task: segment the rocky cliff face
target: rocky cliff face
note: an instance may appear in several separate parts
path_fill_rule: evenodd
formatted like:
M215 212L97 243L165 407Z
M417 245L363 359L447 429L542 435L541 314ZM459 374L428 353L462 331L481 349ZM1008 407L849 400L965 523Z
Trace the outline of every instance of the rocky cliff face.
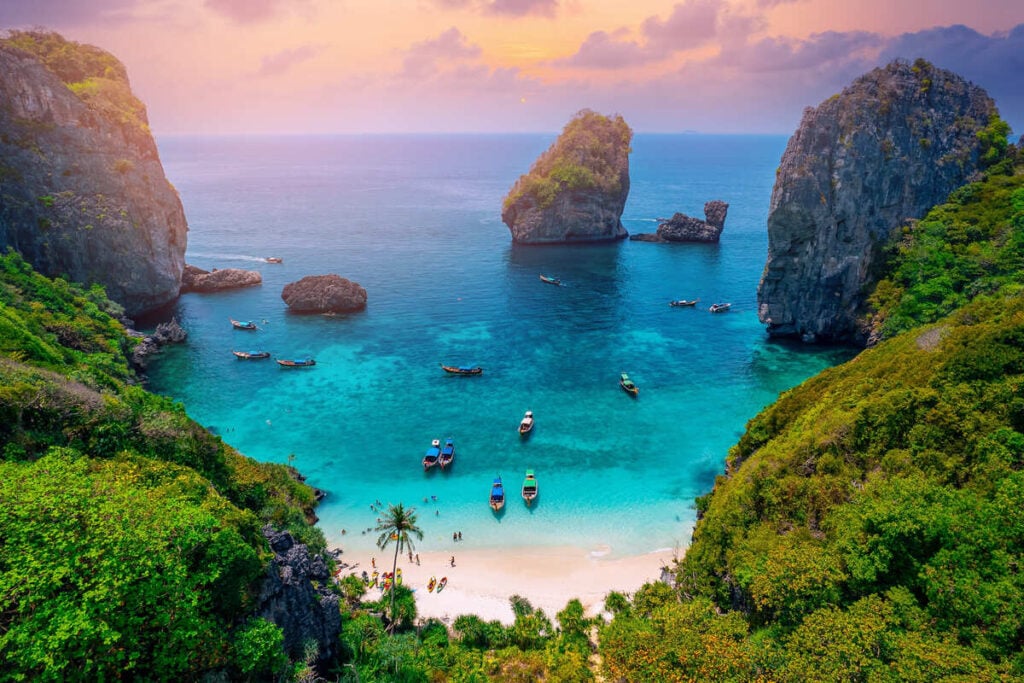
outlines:
M993 102L982 89L949 72L919 60L912 65L898 61L864 75L838 95L805 112L800 126L789 142L777 174L768 217L769 246L767 262L758 291L759 316L771 335L799 337L808 342L863 342L866 334L857 321L869 293L877 282L881 251L892 235L909 219L919 218L977 171L983 144L977 135L997 112Z
M623 239L628 236L620 220L629 190L629 172L628 159L632 131L621 117L610 118L585 110L576 115L553 145L535 162L529 174L519 177L505 199L501 218L511 231L513 242L528 244L587 242Z
M179 196L164 175L143 105L131 94L124 67L110 55L96 48L69 43L54 34L16 33L0 44L0 248L12 247L42 273L81 282L103 284L109 296L133 315L159 306L177 298L184 261L187 226Z
M262 531L275 555L269 566L261 587L255 615L265 618L280 627L284 635L284 648L294 660L303 660L306 642L313 641L318 645L319 663L328 663L337 658L341 619L338 596L328 588L331 578L324 556L310 554L307 546L297 543L289 532L278 532L266 525Z

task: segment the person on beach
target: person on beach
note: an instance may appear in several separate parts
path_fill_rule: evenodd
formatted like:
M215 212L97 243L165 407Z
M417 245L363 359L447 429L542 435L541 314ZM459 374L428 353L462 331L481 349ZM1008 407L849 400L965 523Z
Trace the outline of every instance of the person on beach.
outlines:
M371 557L371 564L373 568L376 568L375 559L374 557Z
M413 561L413 555L412 551L409 551L408 555L408 559L410 563Z
M418 553L415 556L415 562L417 566L420 566L420 559Z
M451 567L455 567L455 560L454 555L452 555L450 561L450 565Z

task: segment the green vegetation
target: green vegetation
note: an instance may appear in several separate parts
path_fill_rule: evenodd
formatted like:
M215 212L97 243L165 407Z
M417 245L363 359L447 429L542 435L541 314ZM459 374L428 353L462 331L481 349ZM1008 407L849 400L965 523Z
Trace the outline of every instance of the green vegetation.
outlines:
M37 58L86 104L110 119L148 133L148 124L144 105L131 92L126 70L114 56L96 47L67 40L58 33L39 30L24 31L10 30L7 38L0 39L0 47L14 48L29 53Z
M550 206L560 191L567 190L583 190L596 188L604 192L617 193L622 189L621 169L627 167L632 131L621 116L606 117L589 110L582 110L566 125L556 142L537 159L529 173L520 177L503 202L507 208L524 196L529 196L541 209Z
M649 586L616 604L614 621L601 632L601 651L608 673L625 680L837 680L862 681L1007 680L1024 676L1024 515L1024 261L1019 257L1024 198L1022 169L999 161L984 181L963 187L904 236L890 263L893 273L874 296L888 322L904 332L789 391L749 423L712 493L697 500L702 515L685 558L676 566L676 589Z
M396 577L398 555L406 548L411 553L414 549L412 537L422 540L423 536L422 530L416 525L417 519L413 508L406 509L401 503L397 505L391 505L375 529L381 532L376 545L383 551L394 540L395 546L393 561L392 577ZM391 623L388 629L392 629L395 623L395 595L397 591L391 590L391 595L389 612Z
M111 679L194 679L206 671L246 672L239 661L275 671L285 656L265 625L236 628L253 604L255 583L269 557L260 527L268 522L290 531L315 551L325 547L321 531L309 525L314 493L283 466L257 463L237 453L187 417L181 405L138 388L126 359L134 343L114 317L123 313L96 285L89 290L36 274L17 254L0 256L0 604L0 680Z

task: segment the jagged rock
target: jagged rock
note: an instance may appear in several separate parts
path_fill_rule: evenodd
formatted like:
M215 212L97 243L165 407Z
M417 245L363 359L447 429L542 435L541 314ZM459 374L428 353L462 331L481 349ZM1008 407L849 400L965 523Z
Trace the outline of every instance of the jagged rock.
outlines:
M978 171L982 144L977 133L987 126L997 109L983 89L920 59L912 65L897 61L860 77L843 92L806 111L783 156L772 195L768 220L769 254L758 292L759 316L772 336L793 336L808 342L864 342L867 332L857 321L876 282L883 248L908 219L918 218Z
M181 326L175 318L168 322L158 324L153 334L148 336L128 327L126 331L130 336L141 339L133 350L130 360L134 367L143 370L147 367L150 357L159 352L164 345L184 342L187 338L187 333Z
M183 273L180 293L197 292L207 293L256 286L262 284L262 277L259 272L233 268L221 269L215 269L207 271L186 263Z
M668 241L659 234L657 233L634 233L629 236L630 241L636 241L658 243L663 243Z
M269 564L259 592L255 613L280 627L284 635L284 647L293 660L303 660L305 645L310 640L317 642L319 650L319 664L324 665L337 659L341 620L338 596L327 587L331 578L325 558L321 555L311 555L307 546L296 542L288 531L278 532L268 524L262 531L275 555Z
M104 285L108 296L133 315L162 306L178 297L187 235L186 219L177 192L166 178L148 124L144 105L132 95L124 66L109 54L95 47L71 43L54 34L38 32L12 32L10 39L0 41L0 248L13 247L42 274Z
M631 240L650 242L694 242L717 243L723 230L729 205L721 200L713 200L705 203L704 208L706 220L702 220L677 212L668 220L661 219L656 233L642 233L629 236Z
M290 309L297 312L337 313L357 311L365 308L367 301L367 291L359 284L334 274L307 276L296 282L287 284L283 289L281 296Z
M556 142L536 160L529 174L519 177L504 200L501 220L510 228L513 242L527 244L609 241L629 236L620 221L630 185L628 159L632 132L621 116L609 118L584 109L569 122Z

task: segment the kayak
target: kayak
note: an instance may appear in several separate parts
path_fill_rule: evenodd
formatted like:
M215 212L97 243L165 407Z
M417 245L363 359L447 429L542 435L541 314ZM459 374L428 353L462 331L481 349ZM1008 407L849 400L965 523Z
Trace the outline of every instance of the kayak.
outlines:
M443 590L447 583L447 577L442 577L442 578L438 584L436 590L437 594Z

